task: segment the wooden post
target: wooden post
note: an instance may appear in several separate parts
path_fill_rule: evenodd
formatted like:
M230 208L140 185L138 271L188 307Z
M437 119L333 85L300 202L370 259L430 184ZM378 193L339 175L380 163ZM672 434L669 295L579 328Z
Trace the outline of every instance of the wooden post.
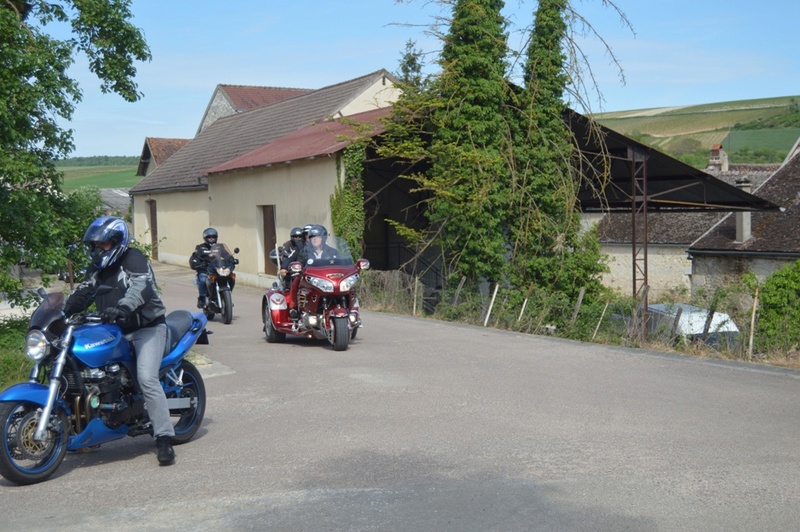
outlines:
M523 315L528 302L528 298L525 298L517 321L520 322Z
M460 295L460 292L466 280L466 276L463 276L460 281L454 296L452 304L454 307L457 303Z
M594 331L592 338L592 340L594 340L597 334L605 314L610 303L610 301L607 301L601 314L601 316Z
M582 287L580 290L578 299L575 308L571 321L571 325L574 325L578 315L582 302L583 296L584 298L586 288Z
M416 316L417 301L418 293L418 286L419 282L417 277L415 277L414 280L414 288L413 303L412 316Z
M756 286L754 297L753 307L751 316L750 329L748 348L747 354L748 360L752 360L753 349L754 335L754 330L755 320L758 304L759 291L759 287Z
M495 287L488 311L487 312L484 322L484 327L486 327L493 307L497 292L499 287L499 283L497 283Z

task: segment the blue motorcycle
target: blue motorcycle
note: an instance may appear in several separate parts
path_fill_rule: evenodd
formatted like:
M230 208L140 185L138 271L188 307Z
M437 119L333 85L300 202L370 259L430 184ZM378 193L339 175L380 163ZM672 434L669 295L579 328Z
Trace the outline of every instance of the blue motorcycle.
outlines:
M61 464L67 452L96 446L128 436L152 435L152 428L136 378L136 366L130 346L118 325L101 323L98 314L83 314L67 317L63 312L64 293L47 293L40 289L41 304L32 314L26 340L26 355L35 362L27 382L15 384L0 393L0 424L2 431L0 446L0 474L11 482L22 485L38 483L50 477ZM175 432L173 444L184 444L195 435L203 420L206 403L205 387L200 371L185 358L194 343L207 344L206 319L204 313L176 310L167 315L168 336L166 352L161 364L161 383L166 394Z

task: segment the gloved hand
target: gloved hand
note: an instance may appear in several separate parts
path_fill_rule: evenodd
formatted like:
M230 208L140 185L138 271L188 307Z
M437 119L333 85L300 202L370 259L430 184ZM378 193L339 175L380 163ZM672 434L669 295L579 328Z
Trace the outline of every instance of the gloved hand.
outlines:
M101 320L103 323L110 324L114 323L118 320L123 321L127 318L127 314L124 310L117 307L109 307L101 312Z

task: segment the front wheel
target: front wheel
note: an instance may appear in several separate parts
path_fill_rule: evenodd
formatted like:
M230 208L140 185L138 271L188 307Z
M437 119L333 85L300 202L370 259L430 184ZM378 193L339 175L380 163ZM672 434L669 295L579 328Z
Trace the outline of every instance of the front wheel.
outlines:
M226 290L226 291L221 292L222 306L222 316L224 324L228 324L232 323L233 311L232 295L230 291Z
M348 321L346 317L335 317L332 324L333 328L332 341L333 349L336 351L343 351L347 349L350 336L350 332L348 326Z
M69 421L65 412L59 409L51 414L44 440L39 442L33 438L42 408L36 404L24 402L1 402L0 407L0 418L3 428L0 455L0 474L11 482L22 485L28 485L44 481L52 475L61 464L67 451L69 431Z
M206 393L202 377L198 369L191 363L184 360L175 372L181 379L182 384L174 382L169 373L162 378L162 382L167 398L190 398L190 404L189 408L170 409L170 416L175 420L174 429L175 435L173 439L173 444L180 444L188 442L195 434L201 425L204 415L206 404Z

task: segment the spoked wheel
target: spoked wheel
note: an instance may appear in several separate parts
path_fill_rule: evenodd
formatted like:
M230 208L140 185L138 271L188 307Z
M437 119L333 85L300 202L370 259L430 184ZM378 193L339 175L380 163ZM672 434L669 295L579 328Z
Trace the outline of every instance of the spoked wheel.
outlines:
M170 415L175 423L174 427L175 435L173 439L173 444L181 444L190 440L198 430L202 422L206 405L206 393L202 377L198 369L191 363L184 360L176 372L178 376L182 375L182 386L177 385L169 378L169 374L161 379L167 398L190 398L190 404L189 408L170 409Z
M44 441L38 441L33 439L41 412L41 406L32 403L20 402L1 402L0 407L0 418L2 425L2 449L0 449L0 474L11 482L23 485L34 484L45 480L51 476L61 464L67 451L69 431L69 419L63 410L52 413Z
M226 290L221 293L222 303L222 316L224 324L231 324L233 315L232 308L233 310L232 296L231 292Z
M347 349L350 337L350 333L346 317L335 317L333 319L332 343L334 351L343 351Z

